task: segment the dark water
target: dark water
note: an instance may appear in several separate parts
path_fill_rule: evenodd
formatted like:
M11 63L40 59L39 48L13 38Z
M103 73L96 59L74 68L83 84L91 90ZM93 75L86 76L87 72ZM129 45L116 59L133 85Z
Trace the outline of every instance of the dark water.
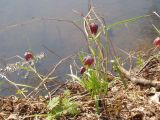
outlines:
M82 18L71 11L74 9L86 13L87 11L87 0L13 0L0 0L0 58L6 58L11 57L15 55L19 55L23 56L24 52L30 47L34 53L39 53L43 51L47 53L47 59L45 65L41 67L42 71L47 71L51 64L57 63L59 59L55 56L46 50L43 46L44 45L55 52L62 57L72 54L82 48L85 48L84 43L84 38L79 30L72 25L68 23L54 21L44 20L40 20L37 18L57 18L62 19L73 20L78 21L77 24L81 26L82 21L79 21ZM108 24L118 21L145 14L149 14L156 10L156 11L160 11L160 0L98 0L93 0L95 7L96 11L102 15L106 20ZM114 28L111 32L111 39L116 46L125 50L141 49L143 47L152 47L152 40L157 35L153 33L152 23L158 22L152 18L147 18L130 24L126 27L127 26L121 26ZM11 93L7 91L8 87L3 84L0 95L7 95ZM64 73L59 70L59 74ZM64 69L70 69L68 67Z

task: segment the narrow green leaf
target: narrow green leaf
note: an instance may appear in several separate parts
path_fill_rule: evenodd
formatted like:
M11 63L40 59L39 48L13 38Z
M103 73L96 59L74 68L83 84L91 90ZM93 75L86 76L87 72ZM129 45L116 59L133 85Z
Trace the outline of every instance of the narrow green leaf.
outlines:
M17 86L30 88L35 88L33 87L28 85L22 84L16 84Z
M72 74L68 74L68 76L69 76L77 80L79 81L77 82L81 82L81 79L77 76Z
M133 22L140 19L151 16L152 15L143 15L145 16L140 16L128 19L116 22L108 26L106 26L107 31L108 30L114 27L115 26L122 24L127 24L125 23Z

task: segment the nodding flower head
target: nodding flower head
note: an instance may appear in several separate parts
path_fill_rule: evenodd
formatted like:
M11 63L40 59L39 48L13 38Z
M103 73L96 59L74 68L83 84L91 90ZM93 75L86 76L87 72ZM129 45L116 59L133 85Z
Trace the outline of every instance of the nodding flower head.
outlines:
M85 57L83 61L84 63L84 65L90 66L94 63L94 59L92 57L88 55L88 56Z
M86 70L86 68L85 67L81 67L80 70L80 74L83 74Z
M96 23L92 23L89 25L91 33L95 35L97 34L98 29L98 25Z
M32 60L33 58L33 54L30 52L25 52L24 57L26 61Z
M160 37L157 37L153 42L153 43L156 47L160 48Z

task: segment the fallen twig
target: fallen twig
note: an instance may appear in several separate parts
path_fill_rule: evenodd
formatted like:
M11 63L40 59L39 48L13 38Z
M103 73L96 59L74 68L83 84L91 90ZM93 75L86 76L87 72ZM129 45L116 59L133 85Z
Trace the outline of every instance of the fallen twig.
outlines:
M127 70L120 66L119 67L120 72L121 71L124 76L125 77L129 80L137 84L148 85L158 88L160 88L160 82L156 81L149 80L144 78L133 75L131 75L131 73L127 71Z

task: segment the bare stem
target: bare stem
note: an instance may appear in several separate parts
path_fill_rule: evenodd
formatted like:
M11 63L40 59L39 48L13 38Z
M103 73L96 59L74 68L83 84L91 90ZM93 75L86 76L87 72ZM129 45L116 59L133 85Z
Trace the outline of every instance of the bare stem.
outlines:
M41 82L32 92L27 95L28 96L29 96L34 92L38 90L49 78L55 71L58 66L60 65L66 60L72 56L67 56L69 57L64 58L61 60L55 65L54 64L54 68L47 74L48 75L44 77Z
M18 87L18 86L19 85L13 82L9 79L8 78L7 76L3 75L1 75L7 82L14 86L15 86L16 89L20 91L22 90ZM21 94L26 98L26 95L22 92Z

